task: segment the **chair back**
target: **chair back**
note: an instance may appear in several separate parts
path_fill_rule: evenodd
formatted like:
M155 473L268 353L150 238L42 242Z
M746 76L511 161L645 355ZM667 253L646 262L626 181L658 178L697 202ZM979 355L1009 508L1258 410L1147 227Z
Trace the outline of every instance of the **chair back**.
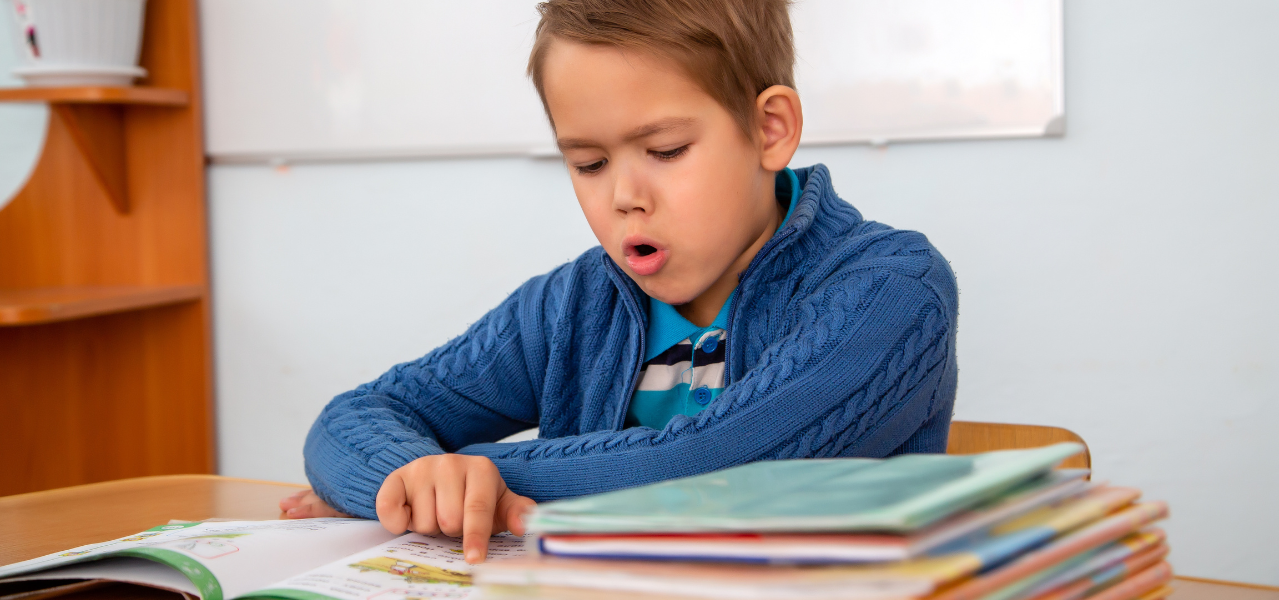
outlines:
M1076 442L1084 445L1084 452L1069 458L1062 463L1059 468L1091 468L1091 458L1087 445L1081 437L1068 429L1046 426L958 421L951 421L947 454L972 454L998 450L1031 448L1044 446L1062 442Z

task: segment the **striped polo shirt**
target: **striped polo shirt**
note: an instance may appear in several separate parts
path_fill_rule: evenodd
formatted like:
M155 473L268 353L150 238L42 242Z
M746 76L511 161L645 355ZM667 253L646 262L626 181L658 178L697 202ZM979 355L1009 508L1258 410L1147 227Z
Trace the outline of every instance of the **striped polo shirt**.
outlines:
M685 319L674 307L654 298L649 298L649 319L646 330L647 344L645 360L627 412L625 427L643 426L661 430L676 415L695 416L723 391L727 317L735 295L735 291L726 301L709 327L702 328ZM776 192L779 202L789 200L787 213L778 227L779 232L789 219L790 211L797 203L800 191L796 174L788 168L777 174Z
M648 352L639 376L639 381L629 406L626 427L644 426L660 429L677 414L694 416L721 393L724 387L725 331L728 311L733 299L731 295L711 325L702 329L685 319L674 307L653 298L649 299Z

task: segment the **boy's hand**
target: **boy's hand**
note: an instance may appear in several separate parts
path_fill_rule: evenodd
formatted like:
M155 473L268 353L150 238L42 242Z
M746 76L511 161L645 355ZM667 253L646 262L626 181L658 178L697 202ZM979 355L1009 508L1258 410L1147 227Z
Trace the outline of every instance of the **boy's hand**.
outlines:
M423 534L442 534L453 537L462 537L465 561L472 564L482 562L486 556L489 538L494 533L508 530L517 535L523 535L525 530L520 516L535 504L531 499L516 494L508 489L497 468L489 458L451 454L444 454L419 458L391 473L385 480L376 496L376 509L379 520L391 533L403 533L406 529Z
M286 519L294 519L324 517L350 517L332 508L315 494L312 489L307 489L298 492L280 501L279 506Z

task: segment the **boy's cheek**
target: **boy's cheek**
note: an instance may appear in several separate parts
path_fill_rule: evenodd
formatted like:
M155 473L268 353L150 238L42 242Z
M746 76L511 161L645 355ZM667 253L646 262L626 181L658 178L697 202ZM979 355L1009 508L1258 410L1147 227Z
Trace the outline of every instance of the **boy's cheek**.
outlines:
M616 262L621 258L621 240L624 235L624 222L621 222L613 216L611 206L605 207L597 203L580 202L586 220L597 240Z

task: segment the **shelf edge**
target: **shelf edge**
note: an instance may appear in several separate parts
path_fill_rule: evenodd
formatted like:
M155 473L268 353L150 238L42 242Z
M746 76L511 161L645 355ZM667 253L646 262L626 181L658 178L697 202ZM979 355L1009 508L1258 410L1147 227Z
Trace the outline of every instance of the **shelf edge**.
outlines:
M0 102L40 102L145 105L178 107L189 105L191 95L185 90L170 88L148 87L86 87L20 87L0 88Z
M84 298L59 301L16 303L8 305L0 304L0 327L35 325L72 320L122 312L141 310L197 300L204 296L204 285L176 285L172 286L112 286L65 288L71 290L98 291L99 295L88 295ZM100 295L104 290L118 291L118 294ZM52 290L60 288L41 288Z

